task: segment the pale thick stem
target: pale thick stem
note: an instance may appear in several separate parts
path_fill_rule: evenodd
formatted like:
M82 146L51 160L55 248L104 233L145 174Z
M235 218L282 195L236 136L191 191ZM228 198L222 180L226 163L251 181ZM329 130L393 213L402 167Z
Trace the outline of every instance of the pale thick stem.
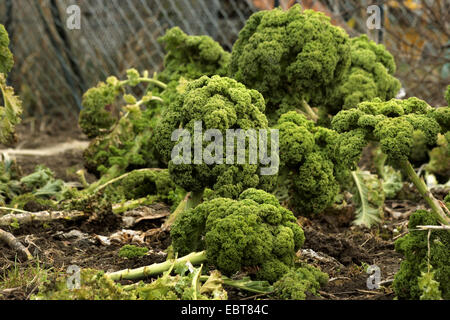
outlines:
M150 205L154 203L158 198L158 196L149 196L151 197L146 197L133 200L130 200L123 203L114 204L112 205L112 209L113 213L118 214L131 210L132 210L138 207L146 205Z
M246 283L241 280L233 280L223 275L221 275L220 279L221 279L223 284L229 286L242 290L258 294L265 294L265 295L269 294L273 291L273 287L271 286L269 287L265 290L260 289L250 286L245 285ZM200 276L200 281L205 282L209 279L209 276L205 275L201 275L203 276ZM247 284L252 282L254 282L249 280Z
M312 108L310 106L305 100L302 100L302 105L304 109L304 110L313 121L316 122L319 118Z
M133 173L141 172L156 171L160 171L164 169L154 168L143 168L145 169L140 169L129 172L126 173L118 177L112 179L101 185L96 187L93 191L94 194L104 189L108 186L118 181L123 179ZM91 189L92 187L94 185L91 185Z
M1 229L0 230L0 242L2 241L4 242L14 250L18 252L22 257L28 260L33 260L33 257L27 248L18 240L12 234Z
M438 200L436 200L432 194L428 189L425 183L417 174L412 166L409 161L405 160L402 163L402 167L405 169L406 173L412 182L416 187L421 195L430 207L432 210L432 212L438 220L442 223L446 225L450 225L450 219L445 213Z
M179 203L177 207L171 215L169 216L161 227L161 230L166 231L170 230L172 225L176 220L179 215L186 210L186 206L190 196L189 192L184 199Z
M47 211L37 212L31 212L21 211L20 213L14 214L8 214L0 217L0 227L5 227L9 226L13 223L28 224L35 221L42 222L49 222L57 220L74 220L86 217L84 213L80 211L59 211L51 212Z
M113 281L128 280L138 280L146 278L150 276L154 276L159 275L169 270L174 267L185 265L189 261L193 265L198 265L206 261L206 251L199 252L195 252L183 257L176 259L172 260L168 260L162 263L154 264L147 266L135 269L128 269L110 273L105 274Z
M164 83L158 80L150 78L142 78L142 77L138 79L139 81L140 82L145 83L149 83L156 84L154 85L161 87L159 88L166 89L167 87L168 86ZM121 86L127 85L130 81L131 80L124 80L119 83L120 87Z
M87 188L89 187L89 183L87 181L85 177L85 173L84 170L78 170L76 173L79 178L80 181L83 186L83 188Z

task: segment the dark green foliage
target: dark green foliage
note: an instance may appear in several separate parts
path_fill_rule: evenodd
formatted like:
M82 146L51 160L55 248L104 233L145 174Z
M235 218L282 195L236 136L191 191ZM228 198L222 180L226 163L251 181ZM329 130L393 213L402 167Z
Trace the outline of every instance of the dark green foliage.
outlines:
M172 180L178 185L189 191L201 192L205 188L213 189L219 196L236 198L244 190L251 187L257 187L267 190L271 188L276 176L260 176L260 164L249 164L247 159L245 164L206 164L204 160L201 164L194 164L194 128L195 122L201 121L203 132L209 129L216 129L220 131L223 137L223 158L225 159L227 153L226 142L226 129L256 130L269 128L264 112L265 106L263 97L257 91L248 89L243 85L232 79L218 76L209 77L204 76L196 80L190 82L184 94L163 113L161 122L156 126L156 147L163 159L167 162ZM190 135L191 155L191 164L175 164L171 154L174 146L179 143L171 141L172 133L177 129L186 129ZM211 143L202 140L203 150ZM233 154L236 155L236 147Z
M267 103L266 113L271 121L275 122L281 114L301 107L302 99L308 102L313 106L325 105L333 92L342 81L350 63L350 42L348 36L342 28L333 26L330 22L330 18L322 13L311 10L302 11L301 5L294 5L290 10L284 11L280 8L268 11L261 11L254 14L249 18L241 32L233 48L230 69L230 75L250 88L258 90L265 98Z
M280 205L276 197L261 190L253 189L248 189L240 195L238 201L226 198L218 198L204 202L196 207L185 212L178 218L172 228L171 234L173 247L180 256L191 252L206 249L208 260L225 274L230 275L246 268L255 268L257 278L273 282L288 272L293 265L296 251L300 249L305 240L303 230L297 225L295 217L291 212Z
M281 172L276 193L282 200L288 193L289 204L299 216L322 212L326 207L332 204L340 189L339 182L344 180L350 173L350 169L355 161L351 154L359 155L360 150L353 151L338 149L339 136L337 132L329 129L317 126L313 122L306 119L306 117L294 111L291 111L281 116L276 127L280 133L280 152ZM352 142L352 148L360 148L360 144Z
M118 253L118 256L122 258L133 259L131 258L136 258L144 256L148 253L148 248L142 247L138 247L134 245L127 245L129 244L122 246Z
M278 299L287 300L305 300L308 294L318 296L320 288L324 286L328 283L329 278L327 274L312 266L308 265L305 265L296 269L292 269L274 284L274 294Z
M395 164L400 161L409 160L413 151L414 139L419 134L422 136L428 149L436 145L438 133L444 128L439 124L447 122L449 113L434 109L421 100L413 97L405 100L400 100L394 99L384 102L377 98L370 102L362 102L356 108L339 112L332 120L332 127L340 133L344 133L362 142L367 140L379 142L380 147L382 152L386 154L389 162ZM355 149L351 140L345 141L341 138L338 142L342 148ZM440 118L439 122L436 118Z
M333 93L332 98L326 108L328 113L334 114L342 109L348 109L356 107L360 102L369 101L377 97L384 101L394 98L401 86L400 82L393 76L396 69L395 62L393 56L385 49L384 45L379 45L368 39L367 35L363 35L351 39L351 66L346 73L342 84Z
M428 231L421 230L417 230L415 226L422 225L440 225L435 217L427 211L420 210L412 214L408 225L409 233L396 241L395 246L396 251L402 254L404 258L399 271L396 275L393 284L394 291L399 299L419 299L423 293L419 286L419 282L418 278L422 276L422 272L427 272L428 268ZM439 284L439 288L442 294L442 298L447 300L450 299L450 253L449 249L450 243L450 233L445 230L432 230L430 238L430 263L434 278Z

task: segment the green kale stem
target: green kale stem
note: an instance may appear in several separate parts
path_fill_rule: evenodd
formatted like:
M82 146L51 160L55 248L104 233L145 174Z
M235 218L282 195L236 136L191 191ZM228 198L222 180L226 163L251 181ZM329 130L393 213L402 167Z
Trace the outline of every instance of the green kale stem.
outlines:
M199 252L195 252L180 258L176 259L170 259L164 262L150 265L135 269L127 269L115 272L104 274L109 278L114 281L127 280L138 280L153 276L159 275L173 268L185 265L188 261L193 265L198 265L206 261L206 251Z
M30 213L27 211L15 208L5 207L0 207L0 212L1 210L14 212L21 213Z
M158 196L157 195L155 196L150 196L138 199L127 201L123 203L120 203L112 205L112 209L113 213L117 214L125 212L136 208L143 205L150 205L154 203L158 200Z
M166 84L162 82L152 78L140 77L138 80L139 82L144 83L151 83L156 85L163 89L164 89L168 88ZM130 80L124 80L119 83L120 86L128 85L127 84L132 81Z
M76 174L79 178L80 181L83 186L83 188L87 188L89 187L89 183L87 181L85 177L85 173L84 170L81 169L76 172Z
M199 191L201 192L191 192L186 195L186 197L182 200L174 211L168 218L162 226L161 229L164 230L170 230L171 227L176 220L178 216L188 209L192 209L194 208L199 204L200 204L203 198L203 191Z
M408 160L404 160L399 164L404 168L406 173L410 179L416 187L421 195L427 203L431 208L434 215L439 221L445 225L450 225L450 218L446 214L438 201L434 197L427 187L425 183L417 174L411 164Z
M164 169L156 168L145 168L143 169L139 169L132 171L126 173L119 176L115 178L113 178L104 183L100 185L99 186L95 185L95 189L93 189L93 193L97 193L102 190L106 188L108 186L124 178L133 173L139 172L154 171L160 171ZM111 170L111 172L115 172L115 170ZM101 180L98 180L103 182L102 178ZM113 165L112 169L114 167ZM110 172L110 170L107 171Z
M242 290L261 295L265 295L269 294L273 292L273 287L266 281L253 281L249 279L233 280L221 274L220 279L222 284ZM131 291L136 289L139 287L139 283L135 283L121 287L126 291ZM205 282L210 279L210 275L200 275L200 271L195 275L198 276L198 280L201 282Z
M183 200L179 203L177 207L166 220L162 226L160 228L164 231L170 230L171 227L179 215L186 210L186 206L191 193L187 193L187 194Z
M194 191L190 192L190 195L187 201L185 210L192 209L202 202L203 196L203 190L201 191Z
M258 294L265 295L269 294L273 292L273 285L271 287L267 281L262 281L240 280L233 280L221 274L221 279L223 284L229 286L239 289ZM207 275L203 275L199 277L200 281L205 282L211 277Z

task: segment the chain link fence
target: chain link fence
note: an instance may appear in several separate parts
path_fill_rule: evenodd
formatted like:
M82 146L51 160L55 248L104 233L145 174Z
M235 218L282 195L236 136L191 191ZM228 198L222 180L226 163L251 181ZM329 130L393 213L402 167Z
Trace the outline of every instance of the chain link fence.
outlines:
M14 54L16 63L10 80L22 96L26 110L33 115L37 115L52 112L60 112L65 116L78 113L81 103L81 95L88 88L110 75L122 76L128 68L134 67L141 70L158 71L162 68L164 52L157 40L169 27L180 26L187 34L205 34L211 36L229 50L248 17L258 9L249 1L185 0L157 1L153 0L133 0L129 1L105 0L76 1L70 0L5 0L0 3L1 21L6 27L11 37L11 49ZM79 30L69 30L66 25L69 14L66 9L75 4L79 6L81 15Z
M397 59L400 77L409 94L416 94L425 99L433 99L440 102L444 86L448 81L448 77L441 69L449 64L448 29L448 11L448 0L434 2L440 7L429 10L430 21L423 20L427 9L423 6L417 12L400 1L398 7L392 7L389 1L363 1L267 0L89 0L84 1L66 0L1 0L0 5L0 23L4 24L11 37L11 48L15 57L15 66L9 80L20 94L24 103L26 116L39 117L45 114L59 113L65 117L77 116L81 105L81 95L89 88L110 75L123 76L126 70L132 67L153 72L162 70L164 51L157 40L169 27L178 26L189 34L202 34L211 36L227 50L231 50L233 44L249 16L256 11L280 5L286 8L298 2L304 7L322 11L332 17L332 22L345 28L351 37L366 32L367 7L375 2L383 9L386 24L394 27L380 29L371 37L386 44ZM67 10L72 4L80 7L80 28L71 30L66 26L71 14ZM428 52L428 62L424 63L423 50ZM411 33L412 42L405 38L405 31ZM407 77L417 79L416 83ZM418 84L418 73L421 77Z

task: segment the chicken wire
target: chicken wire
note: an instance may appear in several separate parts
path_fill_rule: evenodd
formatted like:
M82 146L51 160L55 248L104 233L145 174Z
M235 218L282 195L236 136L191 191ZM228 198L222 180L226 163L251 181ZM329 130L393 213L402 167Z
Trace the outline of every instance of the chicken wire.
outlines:
M200 34L209 35L229 51L249 16L256 11L280 5L288 7L297 2L308 8L323 11L332 17L332 23L343 26L352 37L366 31L367 7L375 2L385 9L387 1L341 1L245 0L87 0L83 1L65 0L1 0L0 5L0 23L4 24L11 37L11 48L15 57L15 66L9 80L21 95L27 116L39 117L45 114L61 113L64 117L77 115L81 107L81 95L89 88L110 75L123 76L128 68L133 68L155 72L160 71L163 65L164 51L157 40L169 27L178 26L190 35ZM388 38L389 34L384 28L371 36L379 42L389 42L399 65L411 65L411 56L420 55L415 61L422 67L421 73L424 77L416 87L418 91L425 86L430 76L436 74L435 67L439 68L449 62L445 44L448 39L448 29L437 43L428 40L428 46L424 45L433 61L429 69L423 68L422 49L418 51L414 42L409 49L413 53L408 55L405 48L401 47L402 35L397 35L400 39ZM417 14L400 5L389 18L390 23L405 23L411 28L420 28L421 13ZM65 26L69 15L66 8L75 4L79 6L81 14L80 29L70 30ZM437 84L431 80L429 96L423 93L421 98L437 97L437 90L441 90L448 78L440 76ZM445 10L449 0L438 1L439 5ZM402 82L411 88L405 73ZM444 50L436 48L444 40ZM447 26L444 19L444 31Z

